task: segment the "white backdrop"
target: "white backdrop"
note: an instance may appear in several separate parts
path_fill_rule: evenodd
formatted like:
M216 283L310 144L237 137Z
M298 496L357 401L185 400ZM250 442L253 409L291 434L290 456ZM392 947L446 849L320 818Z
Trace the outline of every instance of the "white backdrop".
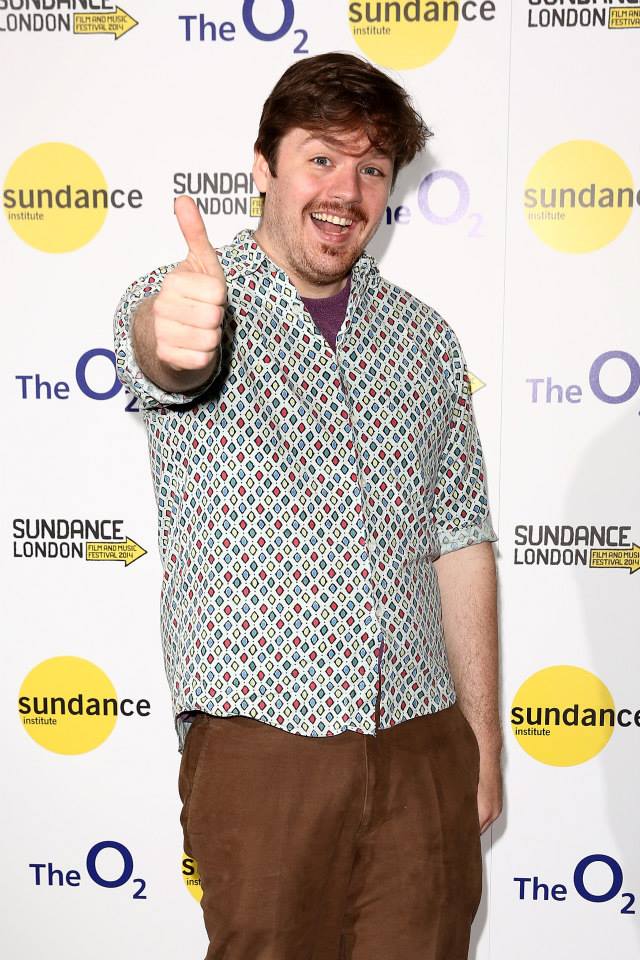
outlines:
M126 1L126 12L105 0L3 0L0 5L4 116L0 153L4 217L0 218L5 312L4 667L1 674L6 766L4 864L5 956L66 958L150 955L159 958L204 956L205 936L194 885L184 886L177 786L179 760L160 648L156 516L142 422L113 378L111 320L125 285L154 266L180 260L184 247L171 210L177 174L232 174L237 191L206 196L208 208L233 210L205 215L212 241L224 243L252 220L245 186L262 102L281 73L296 57L333 50L364 52L406 85L435 135L426 154L400 175L388 215L369 249L381 259L383 273L438 309L460 336L475 384L474 403L486 457L494 522L499 536L506 811L485 839L485 893L474 927L474 960L636 958L640 952L640 828L637 814L639 722L578 730L567 724L543 737L513 735L511 705L597 704L640 710L638 622L639 505L638 195L617 190L638 180L640 149L632 95L637 86L640 5L634 0L510 0L392 4L297 0ZM98 674L122 699L150 703L81 740L93 721L24 724L33 696L98 695ZM541 527L565 527L564 541L583 536L589 562L582 564L575 548L537 553ZM84 208L80 188L114 191L104 212ZM566 666L588 671L591 687L574 686L577 670L550 670L532 693L526 681L540 670ZM49 196L69 184L74 208L51 210ZM539 221L527 220L524 188L535 191ZM604 567L589 566L605 527Z

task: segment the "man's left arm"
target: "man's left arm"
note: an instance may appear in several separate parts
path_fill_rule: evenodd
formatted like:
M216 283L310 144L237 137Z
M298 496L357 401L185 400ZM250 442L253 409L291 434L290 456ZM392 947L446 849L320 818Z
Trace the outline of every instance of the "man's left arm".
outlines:
M477 737L480 753L480 776L478 790L478 812L481 833L498 818L502 807L501 751L502 741L498 703L498 650L496 566L491 542L480 542L444 553L434 563L440 589L445 642L459 705Z

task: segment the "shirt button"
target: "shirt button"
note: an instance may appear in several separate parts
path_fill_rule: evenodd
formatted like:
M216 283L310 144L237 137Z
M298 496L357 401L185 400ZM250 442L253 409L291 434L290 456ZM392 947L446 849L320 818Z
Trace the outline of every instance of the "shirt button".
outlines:
M384 615L384 607L382 603L381 603L377 605L376 610L377 615L380 620L382 620Z

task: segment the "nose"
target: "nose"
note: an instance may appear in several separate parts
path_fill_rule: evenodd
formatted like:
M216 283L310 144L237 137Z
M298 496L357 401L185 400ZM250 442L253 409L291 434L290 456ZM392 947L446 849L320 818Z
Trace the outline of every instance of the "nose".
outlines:
M332 199L338 200L343 203L358 203L362 200L358 166L348 163L344 163L339 165L336 169L329 188L329 192Z

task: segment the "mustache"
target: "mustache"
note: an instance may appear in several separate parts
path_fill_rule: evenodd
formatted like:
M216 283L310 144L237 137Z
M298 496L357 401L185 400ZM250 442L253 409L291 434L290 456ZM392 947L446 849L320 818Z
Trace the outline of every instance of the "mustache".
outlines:
M320 213L350 219L354 221L362 221L366 220L366 216L362 208L357 204L352 204L334 205L330 206L321 204L309 203L303 209L303 214Z

